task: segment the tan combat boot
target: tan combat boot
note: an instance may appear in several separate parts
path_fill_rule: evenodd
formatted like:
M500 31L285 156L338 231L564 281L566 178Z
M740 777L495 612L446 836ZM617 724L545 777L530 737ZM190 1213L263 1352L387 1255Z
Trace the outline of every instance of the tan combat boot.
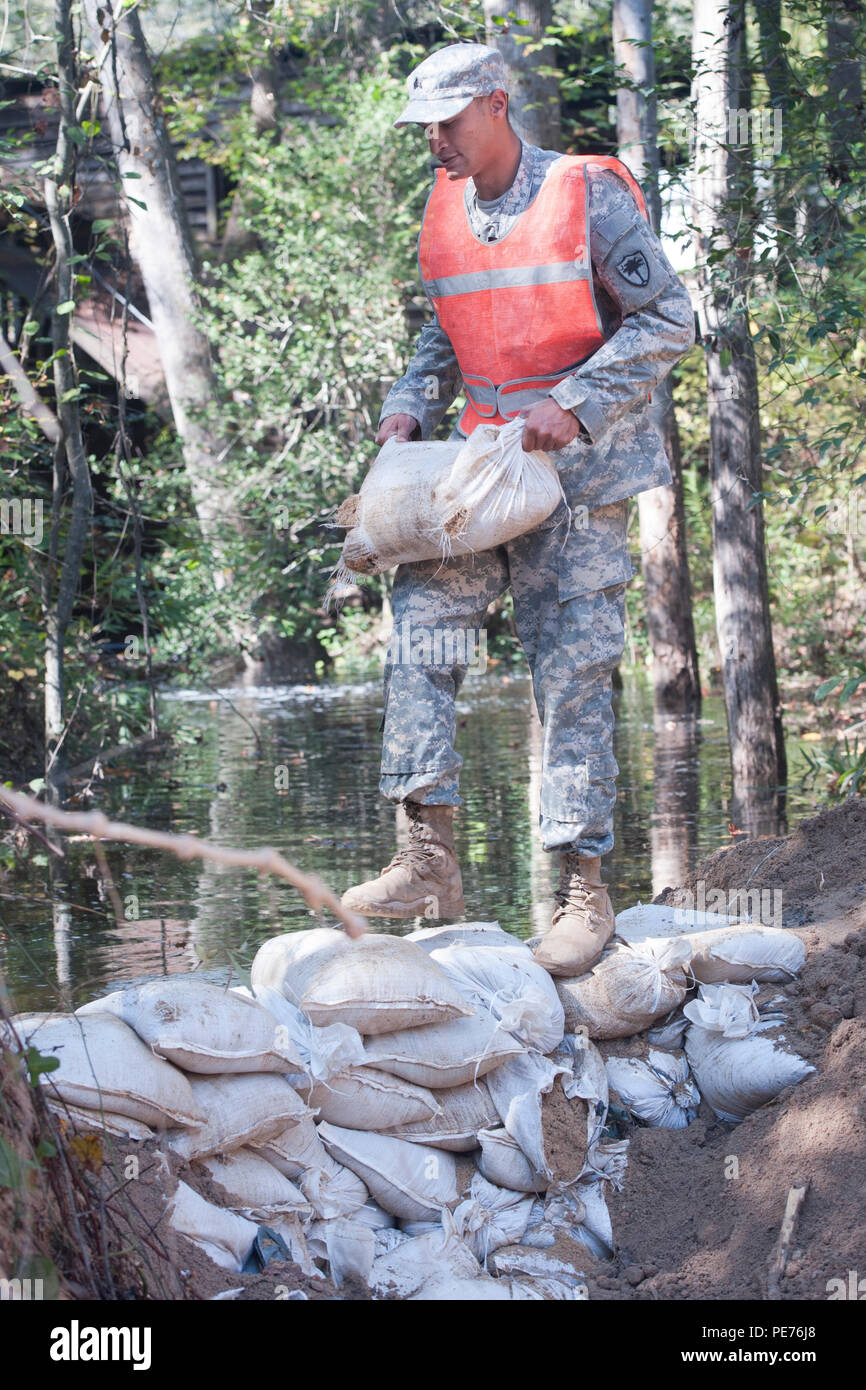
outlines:
M397 852L378 878L348 889L342 896L342 905L361 915L406 918L422 916L432 919L461 916L465 910L460 869L454 852L453 833L453 807L444 805L426 805L411 801L403 801L409 823L409 845Z
M574 852L561 855L560 884L554 895L557 904L549 931L545 934L535 952L535 960L553 976L572 977L585 973L597 962L615 930L614 915L606 886L600 882L600 860L583 858Z

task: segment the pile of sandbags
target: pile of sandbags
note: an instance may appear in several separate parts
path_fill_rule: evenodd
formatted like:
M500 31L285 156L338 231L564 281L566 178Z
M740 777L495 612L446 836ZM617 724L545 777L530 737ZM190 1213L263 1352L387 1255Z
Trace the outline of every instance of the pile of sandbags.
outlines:
M139 1140L152 1137L182 1165L170 1215L174 1227L228 1269L242 1270L264 1224L306 1273L327 1273L337 1286L354 1275L375 1291L409 1298L570 1299L585 1296L580 1270L544 1254L563 1235L605 1259L615 1248L605 1191L624 1185L628 1143L607 1128L609 1097L641 1123L683 1127L693 1120L703 1095L721 1118L737 1120L812 1070L783 1047L778 1018L759 1013L750 982L696 984L693 960L708 972L753 970L756 979L799 968L800 949L752 927L660 934L615 941L595 968L579 979L554 981L534 960L528 947L492 923L473 923L398 936L371 934L354 941L330 927L284 934L265 941L252 963L249 987L224 988L190 976L174 976L112 993L68 1015L21 1015L13 1022L20 1041L58 1059L58 1068L40 1075L51 1103L73 1121ZM593 1040L646 1039L642 1055L603 1059Z

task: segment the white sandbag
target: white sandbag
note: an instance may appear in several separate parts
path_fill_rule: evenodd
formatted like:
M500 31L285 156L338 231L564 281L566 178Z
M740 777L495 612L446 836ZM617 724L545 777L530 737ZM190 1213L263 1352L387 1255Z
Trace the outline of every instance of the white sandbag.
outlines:
M701 1094L721 1119L737 1122L775 1097L780 1091L805 1079L816 1069L782 1046L785 1036L782 1025L775 1019L761 1020L752 996L758 985L711 984L701 986L699 997L683 1007L692 1024L686 1035L686 1055Z
M556 509L564 493L551 455L540 451L524 452L521 446L523 421L518 418L501 426L481 424L465 442L407 442L388 440L372 464L359 492L346 500L336 514L336 523L349 527L336 576L342 578L344 567L353 573L376 574L402 563L486 551L540 525Z
M470 1016L472 1012L445 973L417 944L399 937L372 933L348 943L348 948L331 956L306 984L300 1003L305 1014L319 1027L343 1022L367 1035L377 1035ZM297 971L291 977L293 989L297 987Z
M297 1124L292 1124L273 1137L252 1147L287 1177L297 1180L304 1196L311 1204L319 1217L326 1219L353 1215L367 1202L368 1192L363 1182L355 1174L331 1157L322 1143L312 1115L307 1115Z
M619 1095L626 1110L652 1127L684 1128L696 1118L701 1096L690 1075L687 1059L683 1053L664 1052L651 1047L648 1059L608 1057L606 1069L609 1084Z
M353 1219L369 1226L374 1230L396 1229L397 1221L393 1214L388 1212L372 1199L368 1199L362 1207L353 1215Z
M454 1208L453 1217L456 1230L485 1269L489 1255L502 1246L518 1242L524 1234L535 1199L491 1183L479 1172L472 1179L469 1197Z
M308 1246L312 1257L327 1259L330 1267L330 1278L339 1289L348 1277L356 1277L368 1283L376 1253L376 1239L373 1228L354 1218L337 1218L312 1224L308 1233Z
M279 991L271 986L259 984L253 993L239 986L234 992L253 998L272 1015L276 1022L278 1039L292 1048L300 1059L302 1070L315 1081L326 1081L353 1066L363 1064L365 1060L363 1039L357 1030L344 1024L336 1024L322 1028L313 1026L297 1005L293 1004Z
M513 1297L510 1282L483 1275L476 1278L451 1278L440 1276L431 1279L425 1283L417 1293L410 1295L407 1301L445 1301L451 1303L461 1303L477 1301L509 1301Z
M579 1184L573 1191L583 1205L584 1213L582 1222L571 1230L572 1236L598 1257L605 1260L611 1258L614 1246L613 1229L602 1181L587 1181Z
M317 1084L311 1090L307 1099L310 1108L318 1111L320 1119L349 1129L366 1130L390 1130L397 1126L429 1121L439 1114L439 1106L431 1091L385 1071L369 1066L361 1066Z
M371 1194L382 1207L396 1216L411 1220L433 1219L450 1203L457 1202L456 1163L452 1156L445 1152L383 1135L350 1130L323 1123L319 1127L319 1134L328 1152L362 1179Z
M696 979L703 983L783 982L797 976L805 962L806 950L804 943L790 931L756 922L736 922L722 914L691 911L658 904L638 905L616 917L616 936L633 943L650 938L662 939L678 937L687 941L691 950L690 968Z
M480 1004L472 1017L393 1032L366 1040L365 1053L369 1064L434 1090L461 1086L483 1077L510 1059L521 1055L524 1049Z
M606 1125L609 1096L609 1090L604 1060L598 1050L586 1035L566 1033L551 1060L568 1068L563 1075L563 1090L567 1099L583 1099L587 1106L586 1146L588 1151L598 1142Z
M564 1011L551 975L537 964L528 948L514 939L508 946L480 947L459 943L435 949L430 955L445 971L471 1005L488 1009L504 1028L527 1047L548 1054L561 1042L564 1030Z
M255 956L250 971L250 980L253 993L257 998L262 987L272 988L299 1007L304 989L309 981L324 964L344 951L351 942L342 930L331 928L313 928L277 935L264 942Z
M638 946L622 945L611 951L589 973L577 978L557 980L556 987L565 1010L565 1027L570 1032L586 1031L590 1038L603 1039L631 1036L648 1028L652 1022L676 1008L684 999L690 983L686 968L690 955L688 942L680 940L657 942L649 940Z
M464 945L473 947L488 946L508 947L523 944L518 938L501 928L498 922L476 922L421 928L407 935L406 939L417 943L428 953L453 945Z
M202 1165L214 1180L221 1185L227 1195L226 1205L253 1219L267 1220L272 1217L295 1213L305 1217L312 1216L312 1209L298 1188L273 1165L258 1153L248 1148L241 1148L230 1153L208 1156L201 1160Z
M135 1140L143 1140L153 1137L155 1132L150 1126L139 1121L111 1111L78 1107L47 1096L46 1101L49 1110L77 1130L83 1129L97 1131L101 1130L114 1137L123 1137Z
M476 1160L478 1169L485 1178L495 1185L523 1193L539 1193L547 1190L550 1180L535 1171L519 1145L503 1127L492 1127L478 1131L478 1139L481 1151Z
M368 1282L378 1295L394 1294L401 1298L411 1298L427 1285L440 1284L444 1280L477 1280L482 1273L480 1264L457 1232L449 1213L445 1213L442 1224L433 1232L403 1241L393 1251L375 1260Z
M310 1113L284 1077L263 1073L193 1078L191 1084L195 1104L205 1118L200 1128L166 1136L165 1145L182 1158L191 1159L255 1144L278 1134L290 1124L297 1123Z
M20 1014L12 1020L20 1040L37 1048L41 1054L58 1057L59 1068L40 1075L40 1082L59 1099L85 1109L106 1110L161 1130L180 1125L200 1125L204 1116L185 1075L175 1067L155 1056L130 1027L110 1013L95 1013L83 1019L71 1014ZM7 1045L14 1045L10 1034Z
M536 1053L524 1053L521 1057L513 1059L492 1073L488 1079L490 1094L504 1127L521 1148L535 1174L549 1181L554 1176L545 1148L542 1124L542 1096L551 1092L557 1075L569 1075L566 1066ZM585 1151L586 1129L584 1110L582 1133L575 1133L575 1146L581 1146Z
M440 1105L440 1113L430 1119L406 1126L399 1126L389 1131L394 1137L454 1152L467 1152L477 1147L477 1132L497 1121L498 1115L485 1080L457 1087L438 1090L434 1093Z
M257 1233L256 1224L242 1216L208 1202L185 1183L179 1181L168 1212L171 1226L206 1251L216 1263L240 1273L248 1257Z
M78 1009L78 1017L108 1011L128 1024L155 1054L188 1072L210 1074L241 1072L286 1072L302 1065L298 1052L278 1036L272 1016L254 1002L194 976L176 975L119 990Z

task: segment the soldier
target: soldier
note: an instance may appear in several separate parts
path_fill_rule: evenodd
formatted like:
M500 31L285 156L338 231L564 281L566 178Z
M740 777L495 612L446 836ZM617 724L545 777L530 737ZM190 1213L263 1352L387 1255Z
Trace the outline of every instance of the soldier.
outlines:
M434 52L407 79L409 102L395 124L424 126L431 153L440 163L419 236L419 266L434 319L422 329L410 366L383 402L377 441L428 439L462 388L467 401L451 437L467 437L481 420L499 423L523 414L523 449L552 451L566 500L544 525L496 549L475 555L398 566L392 594L394 629L431 634L426 650L466 655L465 632L481 629L487 607L511 585L517 631L529 662L543 737L540 825L543 848L562 857L552 922L535 956L554 975L579 975L597 960L614 930L613 910L601 874L601 858L612 849L616 764L613 752L612 674L623 653L625 587L633 572L625 540L629 497L672 480L662 437L648 410L648 395L694 343L691 302L646 220L641 192L621 162L609 157L570 157L522 143L509 124L506 69L496 49L462 42ZM455 917L465 910L452 833L461 759L455 751L455 697L467 670L466 661L393 659L386 662L384 733L380 791L406 808L410 839L375 879L347 890L342 902L363 916Z

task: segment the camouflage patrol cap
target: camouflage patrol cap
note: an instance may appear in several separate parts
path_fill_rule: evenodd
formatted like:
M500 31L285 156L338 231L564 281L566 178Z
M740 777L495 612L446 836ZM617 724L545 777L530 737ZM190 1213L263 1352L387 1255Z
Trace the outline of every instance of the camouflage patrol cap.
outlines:
M481 44L459 43L437 50L421 63L407 78L408 104L394 124L396 128L415 123L427 124L451 119L465 109L476 96L486 95L498 90L508 91L507 73L501 54L495 49Z

